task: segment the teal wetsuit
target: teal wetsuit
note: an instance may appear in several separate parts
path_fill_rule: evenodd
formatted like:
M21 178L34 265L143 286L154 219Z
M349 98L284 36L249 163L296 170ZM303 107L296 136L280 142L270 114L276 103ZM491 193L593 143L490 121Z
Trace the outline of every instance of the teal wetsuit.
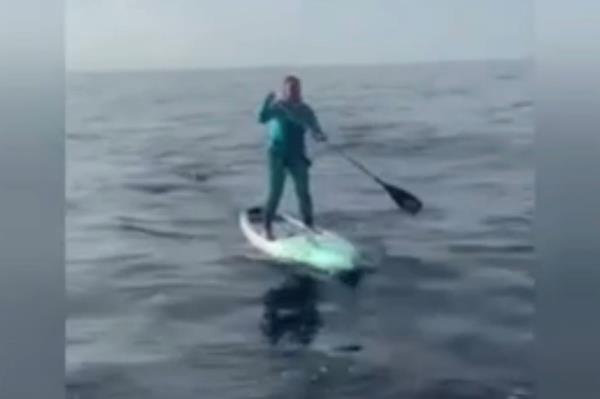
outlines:
M309 183L309 172L310 162L307 157L304 138L307 127L314 134L324 136L314 113L308 105L302 103L291 105L266 99L259 113L259 122L267 125L268 131L268 144L269 194L265 206L265 227L269 231L284 189L286 174L289 172L294 182L300 210L304 223L308 226L313 226L313 211Z

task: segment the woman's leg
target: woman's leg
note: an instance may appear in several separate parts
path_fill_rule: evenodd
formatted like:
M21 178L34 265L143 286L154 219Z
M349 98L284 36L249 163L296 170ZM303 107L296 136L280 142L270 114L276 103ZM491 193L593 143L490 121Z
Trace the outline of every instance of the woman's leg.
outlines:
M301 215L302 215L303 221L307 226L312 227L314 222L313 217L313 206L310 192L309 169L309 161L301 159L290 164L290 171L293 178Z
M286 173L285 166L282 157L272 153L268 153L269 192L265 207L264 224L266 237L270 239L274 239L272 231L272 221L275 215L284 190Z

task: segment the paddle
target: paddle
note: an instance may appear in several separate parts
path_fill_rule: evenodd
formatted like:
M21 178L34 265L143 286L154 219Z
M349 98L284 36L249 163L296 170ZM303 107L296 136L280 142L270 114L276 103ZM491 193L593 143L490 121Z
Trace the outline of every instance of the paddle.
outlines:
M405 190L384 181L366 168L366 167L346 154L345 152L329 143L325 142L327 146L371 178L381 186L388 194L391 198L400 208L413 215L415 215L422 209L422 202L414 195Z
M422 202L414 195L405 190L388 183L384 181L370 171L360 163L349 156L344 152L327 141L324 136L322 140L328 147L336 152L379 184L388 194L391 198L400 208L413 215L415 215L422 209ZM314 126L309 126L302 120L296 117L284 107L279 108L284 112L289 119L299 124L304 126L310 130L314 130Z

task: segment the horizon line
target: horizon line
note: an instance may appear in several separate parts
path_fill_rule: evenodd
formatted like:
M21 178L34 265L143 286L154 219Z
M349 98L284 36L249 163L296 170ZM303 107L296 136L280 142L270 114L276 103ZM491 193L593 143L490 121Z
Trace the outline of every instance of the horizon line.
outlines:
M519 61L526 61L534 59L532 54L520 57L473 58L464 58L437 60L394 61L388 62L349 62L345 63L327 62L320 63L286 64L243 65L235 66L229 65L209 67L201 66L163 66L146 68L136 67L96 68L73 68L65 67L65 73L86 74L125 73L145 73L168 72L222 71L243 70L270 69L317 68L340 67L388 67L413 65L470 62Z

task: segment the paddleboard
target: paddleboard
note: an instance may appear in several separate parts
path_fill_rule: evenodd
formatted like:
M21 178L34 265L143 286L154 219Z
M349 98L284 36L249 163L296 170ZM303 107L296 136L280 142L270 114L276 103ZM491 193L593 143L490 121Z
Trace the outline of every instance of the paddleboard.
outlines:
M310 229L297 219L285 213L278 214L273 222L274 240L268 240L264 235L263 222L265 218L261 207L253 207L240 212L239 223L241 231L252 246L277 262L290 263L305 268L310 271L333 275L358 270L360 259L360 253L357 247L348 240L334 232L320 228Z

